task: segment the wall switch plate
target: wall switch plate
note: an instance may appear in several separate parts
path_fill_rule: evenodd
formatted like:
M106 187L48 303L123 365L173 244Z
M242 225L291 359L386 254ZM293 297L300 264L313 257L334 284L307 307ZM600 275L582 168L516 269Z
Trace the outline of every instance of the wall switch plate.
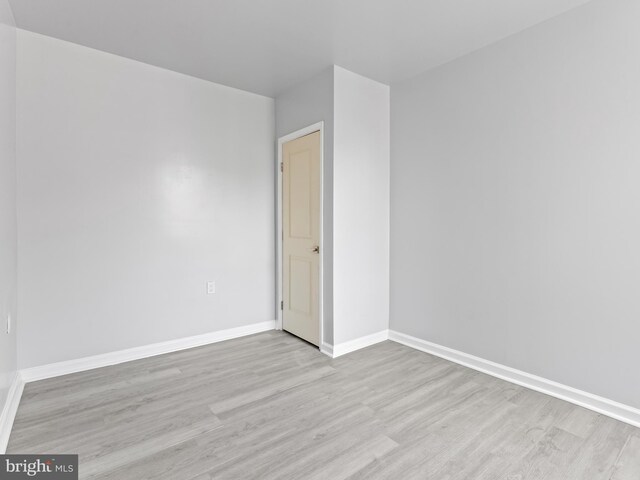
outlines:
M215 282L214 281L210 281L208 282L207 283L207 294L215 294L216 292Z

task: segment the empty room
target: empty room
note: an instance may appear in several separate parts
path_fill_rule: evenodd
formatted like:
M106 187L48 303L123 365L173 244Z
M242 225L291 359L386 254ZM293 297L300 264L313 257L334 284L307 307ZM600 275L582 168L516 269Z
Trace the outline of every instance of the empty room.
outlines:
M0 479L229 480L640 480L640 0L0 0Z

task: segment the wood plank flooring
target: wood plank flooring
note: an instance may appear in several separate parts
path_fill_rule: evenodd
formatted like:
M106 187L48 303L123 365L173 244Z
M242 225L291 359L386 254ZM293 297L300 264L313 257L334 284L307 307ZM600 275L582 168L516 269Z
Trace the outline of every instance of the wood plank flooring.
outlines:
M378 479L633 480L640 480L640 430L612 419L389 341L332 360L307 344L283 332L273 331L207 346L28 384L23 396L9 444L9 453L79 453L81 479L151 480L264 479Z

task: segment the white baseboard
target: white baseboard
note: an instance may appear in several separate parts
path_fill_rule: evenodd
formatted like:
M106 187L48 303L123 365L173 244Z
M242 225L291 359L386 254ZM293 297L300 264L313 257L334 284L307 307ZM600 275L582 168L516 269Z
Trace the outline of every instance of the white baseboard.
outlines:
M334 357L333 352L333 346L325 342L323 342L320 347L320 352L332 358Z
M506 366L417 338L390 329L388 339L407 346L439 357L484 373L501 379L569 402L640 428L640 410L636 408L586 392L534 375Z
M334 344L331 351L333 359L335 358L360 349L367 347L386 340L389 338L389 330L384 330L379 332L335 345Z
M0 416L0 454L5 454L8 444L10 434L18 408L24 387L24 382L19 372L16 372L14 379L9 389L7 397Z
M201 346L253 334L275 329L275 320L198 335L109 353L24 369L20 371L23 381L27 383L68 374L114 365L126 362Z

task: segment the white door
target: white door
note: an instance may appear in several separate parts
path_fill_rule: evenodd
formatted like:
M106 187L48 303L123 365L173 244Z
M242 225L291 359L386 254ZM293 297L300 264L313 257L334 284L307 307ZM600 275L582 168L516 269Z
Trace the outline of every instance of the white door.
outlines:
M284 144L282 149L283 181L283 329L315 345L319 345L320 339L319 298L320 193L320 132L315 132Z

